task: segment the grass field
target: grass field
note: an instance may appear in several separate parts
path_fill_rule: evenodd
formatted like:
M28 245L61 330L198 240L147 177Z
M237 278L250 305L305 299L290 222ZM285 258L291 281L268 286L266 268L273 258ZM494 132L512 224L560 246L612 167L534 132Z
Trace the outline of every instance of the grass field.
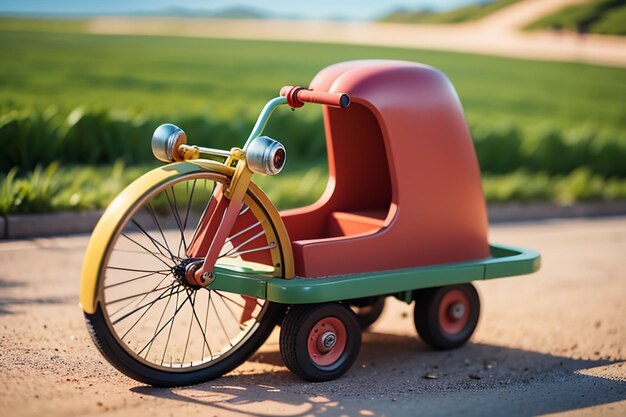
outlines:
M428 63L444 71L457 88L470 120L513 120L520 123L550 122L564 127L589 122L601 126L624 126L626 115L626 95L625 70L577 64L539 62L464 54L375 47L292 43L157 37L102 36L79 34L3 31L0 22L0 55L7 57L0 68L0 104L4 109L28 106L45 107L52 105L67 109L83 105L110 108L132 109L149 114L211 114L220 117L249 119L267 99L275 95L281 86L287 84L307 84L316 72L327 65L344 60L373 58L398 59Z
M0 54L6 58L0 68L0 143L8 159L0 160L0 188L6 212L33 210L23 205L22 195L51 194L42 171L36 177L23 170L7 176L12 164L32 167L38 162L45 166L55 159L77 162L108 161L109 166L90 168L63 166L50 177L75 193L58 193L55 209L101 207L117 187L122 187L139 169L128 164L147 162L149 133L159 123L172 120L188 130L192 141L227 146L241 144L263 103L286 84L307 84L316 72L327 65L344 60L378 58L423 62L444 70L458 90L473 131L483 170L496 174L485 179L486 194L490 201L548 199L567 201L582 199L613 199L626 197L623 161L626 150L626 70L570 63L541 62L453 53L362 46L135 36L103 36L84 34L84 22L74 21L68 26L58 22L0 19ZM326 178L319 107L310 106L293 113L283 108L269 131L286 144L291 156L286 175L260 181L282 207L292 206L312 200L321 192ZM126 159L126 173L103 185L114 159ZM89 191L93 188L105 187L109 194Z

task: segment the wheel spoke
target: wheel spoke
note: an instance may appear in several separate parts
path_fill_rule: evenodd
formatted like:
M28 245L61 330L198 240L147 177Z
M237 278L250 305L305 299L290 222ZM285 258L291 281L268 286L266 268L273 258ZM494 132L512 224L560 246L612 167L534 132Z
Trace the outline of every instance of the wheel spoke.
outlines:
M153 337L153 341L150 345L150 346L146 352L144 359L147 359L148 356L151 348L155 339L154 336L156 333L162 321L173 295L174 288L173 286L169 293L167 298L167 302L164 308L163 309L158 322L155 328Z
M234 258L245 254L250 253L256 252L264 250L273 249L275 246L274 242L269 245L252 249L242 251L228 254L229 255L223 255L218 258L226 257L229 258Z
M218 293L218 296L219 294L222 301L223 306L224 305L231 315L236 322L239 322L240 319L237 316L232 310L228 304L224 301L224 297Z
M172 186L171 190L173 198L169 197L168 189L163 190L166 197L172 213L178 227L180 234L181 241L180 239L177 255L180 257L181 246L185 248L185 252L187 252L187 247L184 234L182 223L176 202L175 196L175 192Z
M129 283L134 282L141 279L153 276L153 275L157 274L157 272L153 272L151 273L145 274L134 278L119 282L113 284L109 284L104 286L105 289L109 289L117 286Z
M175 307L175 311L172 317L172 319L166 342L164 347L163 354L161 360L161 367L163 364L164 360L171 335L174 323L174 318L178 310L179 293L177 293L176 296ZM161 331L155 331L155 333L152 340L156 339L156 338L160 332ZM171 360L170 362L170 367L171 365ZM164 325L167 326L167 323Z
M191 316L189 322L189 327L187 335L187 337L183 354L181 361L181 367L185 362L185 358L187 351L192 328L193 324L194 313L194 309L193 305L196 294L195 290L194 292L194 296L190 296L190 292L186 288L185 293L186 291L186 296L188 300L191 304Z
M257 222L246 228L229 237L225 240L225 242L229 242L233 239L234 239L247 232L262 224L262 222L261 221L257 221Z
M194 291L194 295L191 299L188 291L187 297L188 297L192 307L192 314L203 336L204 341L206 345L209 350L210 355L212 358L212 354L210 348L208 344L207 337L205 331L202 326L198 317L195 310L195 299L198 291ZM204 350L204 345L203 347L203 352ZM206 322L205 325L206 327Z
M183 291L183 289L177 289L175 285L169 287L165 287L163 292L154 300L144 304L136 308L113 321L112 324L117 324L141 310L147 307L151 307L154 303L171 296L169 295L162 295L169 290L173 291L171 294L172 296ZM112 318L115 314L111 314Z
M221 176L210 173L177 174L145 191L134 207L112 230L108 249L103 259L98 296L102 303L108 348L114 344L129 354L133 364L157 372L173 372L190 375L200 369L205 369L209 374L216 371L214 365L223 361L227 368L239 362L239 355L233 353L266 337L272 326L259 325L268 314L274 313L266 308L272 306L259 299L241 299L238 294L192 287L185 279L186 266L203 258L190 258L187 253L190 242L194 242L198 220L215 214L217 223L226 213L211 213L223 188ZM255 252L268 251L273 258L278 246L271 233L273 226L253 193L247 195L238 213L238 221L244 225L231 233L218 258L232 258ZM242 317L241 311L245 311L245 325L241 323ZM139 372L128 365L128 371Z
M211 302L211 291L209 291L208 298L207 307L205 315L204 328L206 332L208 318ZM205 333L203 331L203 335L205 339L205 343L209 351L209 354L211 358L213 357L212 352ZM204 357L204 347L205 345L203 343L202 352L202 357Z
M160 249L162 248L166 250L170 256L173 261L174 259L174 255L160 242L153 238L150 234L146 232L142 226L134 219L131 219L131 223L135 225L152 243L160 254L166 257L169 257Z
M148 202L146 206L146 210L149 212L155 223L163 239L164 245L165 243L165 248L164 248L169 254L172 260L176 260L170 248L168 243L161 226L158 220L158 217L152 206L151 202Z
M146 348L150 345L167 325L171 322L173 326L173 321L178 313L186 303L186 299L178 306L173 315L149 341L141 350L136 353L140 356Z
M151 255L162 263L169 268L171 268L171 265L167 263L159 257L156 254L149 250L144 246L139 243L135 240L131 238L127 235L125 233L121 233L121 235L133 243L140 247L146 251L146 253ZM161 255L164 256L166 255Z
M124 301L138 297L144 295L148 295L150 294L161 290L167 288L174 284L169 284L167 287L155 288L151 290L128 296L126 296L109 301L106 302L106 306L111 305Z
M124 271L133 272L148 273L152 273L162 275L168 275L170 274L170 270L154 270L154 271L138 269L129 268L125 268L116 266L107 266L107 269L110 269Z
M140 304L145 299L146 299L150 292L146 294L138 301L136 301L134 296L129 303L128 303L114 312L114 313L110 314L110 316L112 316L125 309L134 303ZM153 287L153 291L157 289L163 282L167 277L167 275L166 275ZM108 303L107 305L107 310L108 308Z
M228 340L231 347L233 346L232 344L232 340L228 334L222 321L219 314L217 312L214 301L211 298L210 302L212 303L214 311L217 313L215 314L222 329L225 335L227 340Z
M187 208L183 224L183 229L186 230L186 228L189 216L192 203L193 196L195 189L197 180L194 180L191 191L191 193L189 193L188 186L189 185L187 182L187 186L188 196L189 196L188 201Z
M150 302L148 306L135 322L134 322L120 338L124 340L125 338L130 332L152 308L159 301L164 298L169 298L169 296L164 296L165 292L170 291L170 294L174 290L175 286L171 285L171 286L166 288L155 300ZM129 318L129 315L125 316ZM116 322L119 323L119 320Z
M264 230L261 230L260 232L253 236L249 238L245 241L235 247L234 247L224 254L223 256L228 256L235 252L236 252L243 247L248 244L255 240L264 235Z

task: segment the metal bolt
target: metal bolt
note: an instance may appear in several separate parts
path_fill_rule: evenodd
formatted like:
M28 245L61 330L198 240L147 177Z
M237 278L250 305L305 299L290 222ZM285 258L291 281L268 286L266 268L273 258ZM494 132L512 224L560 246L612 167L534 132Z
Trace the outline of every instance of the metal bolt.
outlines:
M336 341L337 341L336 336L333 332L329 331L324 333L321 337L321 343L324 349L329 350L335 345Z
M464 304L460 302L455 302L450 308L450 315L452 318L457 320L462 318L464 316L466 308Z
M201 275L201 280L204 285L209 285L214 282L215 278L215 276L214 272L206 272Z

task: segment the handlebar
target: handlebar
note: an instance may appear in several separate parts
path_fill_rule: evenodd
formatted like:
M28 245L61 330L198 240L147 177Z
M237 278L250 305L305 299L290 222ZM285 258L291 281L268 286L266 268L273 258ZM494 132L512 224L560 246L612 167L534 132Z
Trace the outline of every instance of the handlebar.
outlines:
M342 93L332 93L312 90L304 88L300 86L283 86L280 91L280 95L287 99L287 103L290 107L295 108L302 107L306 103L314 103L336 107L345 108L349 106L350 102L350 98L348 94Z

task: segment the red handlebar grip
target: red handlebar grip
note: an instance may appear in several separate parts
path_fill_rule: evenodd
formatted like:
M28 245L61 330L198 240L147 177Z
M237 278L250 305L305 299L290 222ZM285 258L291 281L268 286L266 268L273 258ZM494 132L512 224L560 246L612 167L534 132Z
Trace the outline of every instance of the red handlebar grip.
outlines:
M286 86L280 89L280 95L286 97L290 107L295 108L301 107L306 103L314 103L336 107L345 108L349 106L350 102L350 98L347 94L341 93L333 93L310 90L299 86Z

